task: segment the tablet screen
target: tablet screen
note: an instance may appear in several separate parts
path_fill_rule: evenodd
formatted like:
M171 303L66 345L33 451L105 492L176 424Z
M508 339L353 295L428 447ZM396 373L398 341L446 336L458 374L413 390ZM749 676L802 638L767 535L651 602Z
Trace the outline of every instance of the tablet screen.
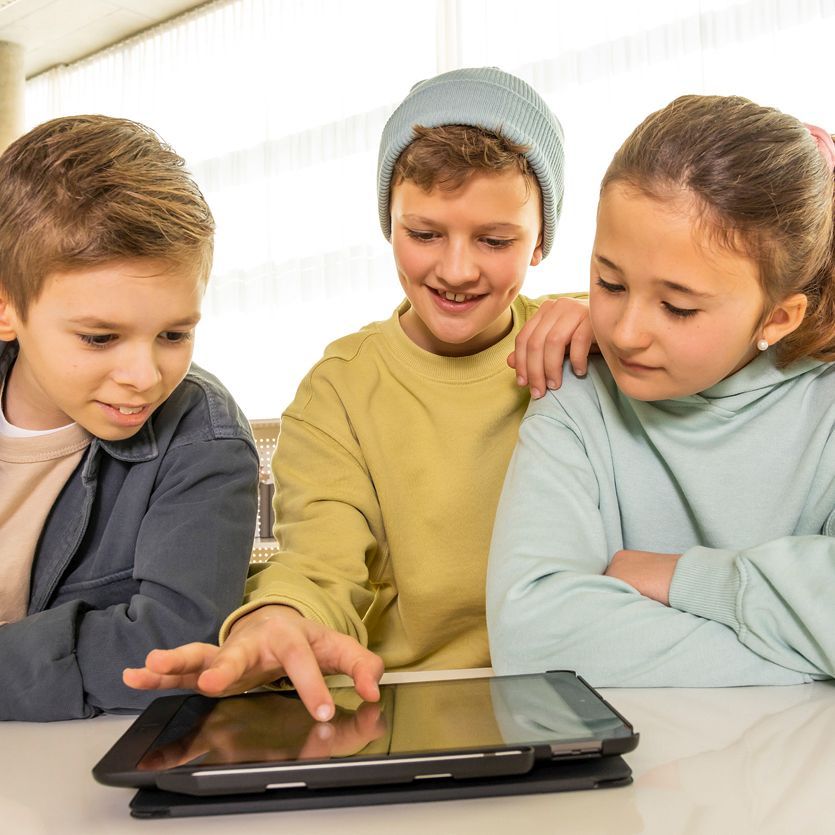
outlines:
M363 703L351 687L332 690L337 707L336 716L328 723L314 722L294 692L268 692L216 700L198 696L187 697L135 766L139 771L158 770L187 765L217 765L335 758L409 755L511 746L561 743L631 737L632 731L608 705L572 673L559 673L383 685L379 703Z

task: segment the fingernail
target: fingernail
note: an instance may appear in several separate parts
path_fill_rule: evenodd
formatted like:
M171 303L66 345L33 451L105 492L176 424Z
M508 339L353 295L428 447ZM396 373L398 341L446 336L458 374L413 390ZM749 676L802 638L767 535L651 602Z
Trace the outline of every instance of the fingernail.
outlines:
M575 375L579 377L582 377L586 375L587 371L587 369L583 368L581 369L575 369Z
M517 384L521 386L524 386L526 382L524 377L520 375L518 376L517 377Z
M531 394L532 398L537 399L541 397L542 393L536 388L532 388L531 390Z
M329 723L321 723L316 728L316 732L319 739L324 741L330 739L333 735L334 730L332 725Z
M331 718L333 713L332 709L330 705L325 704L320 706L316 709L315 714L316 719L322 722L327 722Z
M546 381L548 389L556 389L557 385L554 381L550 379Z

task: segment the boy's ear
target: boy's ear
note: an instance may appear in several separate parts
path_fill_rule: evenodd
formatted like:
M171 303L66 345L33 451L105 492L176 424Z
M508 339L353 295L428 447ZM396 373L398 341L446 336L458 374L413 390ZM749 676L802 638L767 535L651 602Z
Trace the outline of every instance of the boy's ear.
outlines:
M530 266L537 266L542 261L543 253L542 241L543 239L542 232L540 231L534 251L530 262Z
M774 307L771 313L761 328L762 337L771 345L775 344L798 328L803 320L807 307L807 297L802 292L788 297Z
M0 340L5 341L11 341L17 338L17 316L15 310L7 300L0 294Z

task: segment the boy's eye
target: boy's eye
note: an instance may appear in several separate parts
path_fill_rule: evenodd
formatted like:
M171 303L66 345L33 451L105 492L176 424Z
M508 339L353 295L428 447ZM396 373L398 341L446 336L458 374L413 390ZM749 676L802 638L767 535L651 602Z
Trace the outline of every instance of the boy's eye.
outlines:
M698 311L698 309L689 309L679 308L670 304L667 302L662 302L663 305L668 312L672 315L679 318L688 318L694 316Z
M623 292L625 288L622 285L609 283L600 277L598 277L596 281L597 284L600 288L609 293L619 293Z
M77 334L83 343L95 347L104 347L116 339L116 334Z
M160 338L169 343L174 344L184 343L191 340L193 335L193 331L180 332L178 331L168 331L160 333Z
M513 244L513 239L508 239L488 237L481 240L490 248L499 249L505 248Z
M405 231L408 236L413 239L422 242L429 242L433 240L437 237L437 233L430 231L411 230L407 228Z

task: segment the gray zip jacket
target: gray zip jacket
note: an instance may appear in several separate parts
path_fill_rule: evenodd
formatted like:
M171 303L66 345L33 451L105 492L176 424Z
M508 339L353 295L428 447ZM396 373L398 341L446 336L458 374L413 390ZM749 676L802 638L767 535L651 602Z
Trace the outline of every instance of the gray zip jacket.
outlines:
M110 442L95 438L51 509L38 543L32 572L28 617L0 627L0 720L48 721L90 717L102 712L139 711L160 693L131 690L122 683L121 674L125 666L141 666L149 650L194 641L215 641L223 619L241 600L253 540L257 507L257 456L247 421L219 381L194 365L183 381L136 435L124 441ZM5 378L17 353L17 343L0 343L0 380Z

